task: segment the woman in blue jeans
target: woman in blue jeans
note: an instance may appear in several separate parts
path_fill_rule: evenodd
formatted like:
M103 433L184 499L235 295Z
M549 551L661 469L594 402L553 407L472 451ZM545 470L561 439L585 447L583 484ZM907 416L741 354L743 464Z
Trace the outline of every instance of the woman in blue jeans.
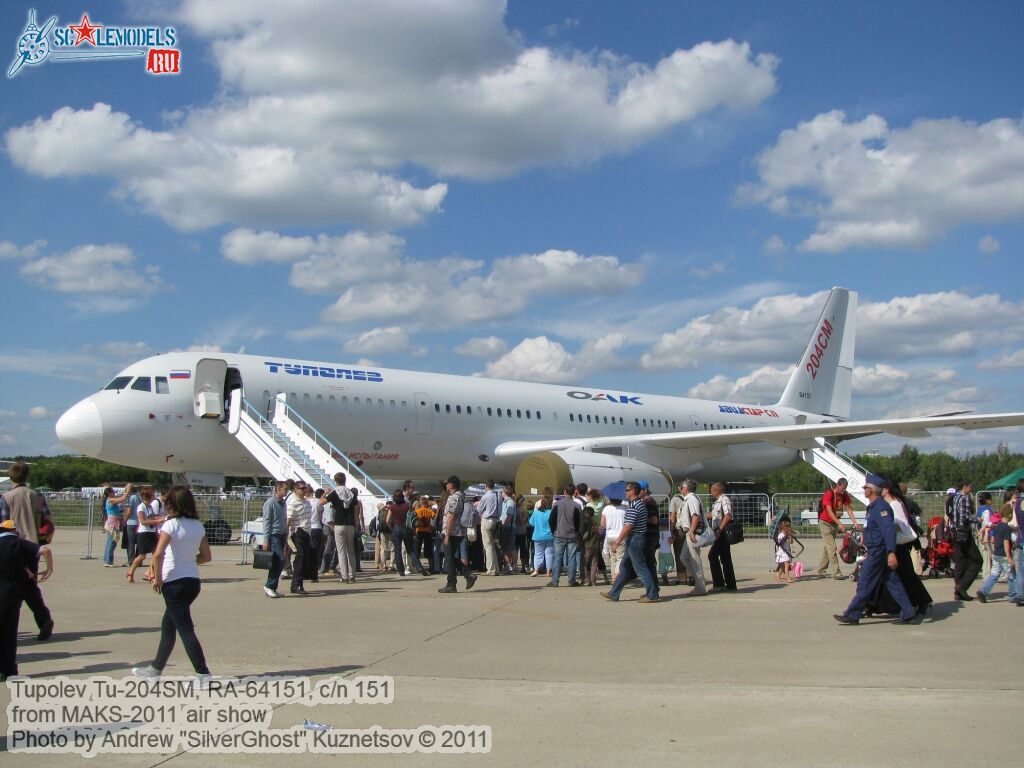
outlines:
M538 502L528 522L533 528L532 540L534 545L534 568L531 577L547 575L552 573L554 558L554 537L550 527L550 515L553 504L553 489L545 487L543 496Z
M114 567L114 553L124 532L126 516L121 506L133 492L133 486L129 483L125 488L124 493L116 497L114 487L108 486L104 487L102 494L104 506L104 517L103 526L107 536L103 558L105 567Z
M188 656L201 682L209 680L210 674L201 645L195 633L189 608L201 592L198 565L209 562L212 557L203 524L199 521L194 498L190 490L184 486L175 486L169 491L165 500L166 521L161 528L159 542L149 569L154 591L164 597L165 611L161 624L161 637L156 655L150 666L133 668L133 673L138 677L155 678L160 676L175 645L176 635L180 636Z

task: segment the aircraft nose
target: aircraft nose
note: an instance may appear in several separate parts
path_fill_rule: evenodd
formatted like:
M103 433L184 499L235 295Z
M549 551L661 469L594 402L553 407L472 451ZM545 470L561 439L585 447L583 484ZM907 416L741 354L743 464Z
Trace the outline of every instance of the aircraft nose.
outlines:
M97 406L91 399L86 399L77 403L62 415L56 425L56 432L59 440L68 447L86 455L95 456L100 453L102 446L102 432L100 416Z

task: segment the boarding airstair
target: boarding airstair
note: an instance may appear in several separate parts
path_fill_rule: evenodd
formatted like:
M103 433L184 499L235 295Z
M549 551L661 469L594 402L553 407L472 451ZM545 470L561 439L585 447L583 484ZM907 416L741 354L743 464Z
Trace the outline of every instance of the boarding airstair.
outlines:
M815 438L816 447L801 450L800 457L807 463L834 483L840 478L846 478L848 482L848 492L853 497L859 500L867 507L868 502L862 491L868 471L847 455L841 452L823 438Z
M334 474L341 471L347 475L346 486L356 489L366 511L376 510L377 505L387 501L388 496L383 488L328 440L311 424L287 403L286 397L282 392L271 403L267 415L245 399L241 389L232 390L226 427L275 479L301 479L314 487L334 487Z

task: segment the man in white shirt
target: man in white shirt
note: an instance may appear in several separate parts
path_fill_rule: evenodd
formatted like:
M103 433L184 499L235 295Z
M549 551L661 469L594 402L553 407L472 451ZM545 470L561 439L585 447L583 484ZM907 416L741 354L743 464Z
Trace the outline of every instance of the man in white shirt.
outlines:
M694 587L688 595L697 596L706 594L707 590L704 578L702 560L700 551L696 544L696 539L701 522L704 518L704 511L700 500L696 493L697 484L695 480L686 479L681 486L685 506L681 514L677 514L676 521L677 529L684 534L684 544L681 551L682 564L694 580Z
M498 530L501 507L500 493L494 490L494 480L487 480L485 484L485 492L475 506L481 520L481 526L482 542L485 556L486 572L488 576L498 576L500 571L501 556L498 539Z
M337 576L336 568L338 555L334 533L334 509L333 505L324 501L326 494L322 488L315 491L315 497L321 508L321 519L324 535L324 543L321 561L317 565L320 570L319 575L324 576Z
M621 508L621 499L610 499L608 504L603 506L601 516L601 526L605 531L603 554L606 564L610 571L613 581L617 575L619 564L622 559L624 552L622 548L611 549L610 544L617 541L624 526L624 519L625 511Z
M292 577L290 590L292 594L306 595L303 585L306 569L311 563L311 506L306 497L307 485L302 481L296 481L292 495L287 498L287 519L289 535L294 552Z
M685 515L686 503L684 498L685 494L684 484L680 483L678 487L678 493L672 497L669 503L669 513L670 529L672 536L672 545L676 566L677 582L680 584L693 581L683 564L682 555L685 537L678 522Z

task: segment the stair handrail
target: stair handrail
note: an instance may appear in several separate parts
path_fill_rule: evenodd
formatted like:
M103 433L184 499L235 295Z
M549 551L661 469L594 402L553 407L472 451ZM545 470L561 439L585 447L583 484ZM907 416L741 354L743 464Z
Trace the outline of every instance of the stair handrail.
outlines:
M360 467L332 443L304 417L282 398L277 401L278 408L283 405L285 409L285 417L297 422L305 433L307 429L313 433L310 437L320 447L334 460L339 462L346 469L348 473L357 477L368 491L378 491L375 495L387 498L391 495ZM317 442L318 437L322 444Z
M304 454L283 431L282 431L254 405L243 397L242 402L246 414L253 418L262 429L268 428L275 442L280 445L282 440L286 447L292 447L299 454L297 463L309 472L311 476L325 478L327 474L308 458ZM289 459L295 459L289 452Z
M870 472L869 470L858 463L850 456L842 452L835 446L822 438L819 443L823 448L829 451L843 461L849 464L866 477Z

